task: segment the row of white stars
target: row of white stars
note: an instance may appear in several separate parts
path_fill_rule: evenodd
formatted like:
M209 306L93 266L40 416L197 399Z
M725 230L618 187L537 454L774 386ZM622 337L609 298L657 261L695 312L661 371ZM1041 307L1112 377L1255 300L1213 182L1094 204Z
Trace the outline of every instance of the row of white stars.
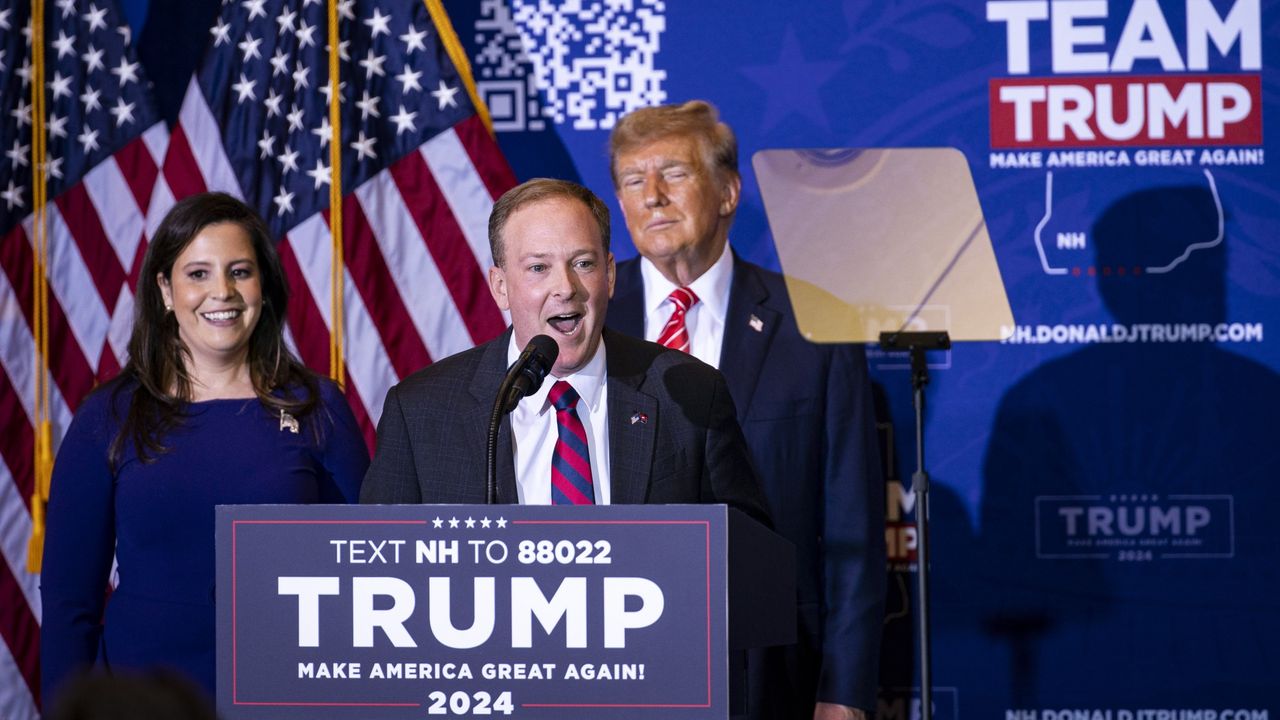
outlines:
M459 527L460 523L465 525L468 529L473 528L478 524L483 528L489 528L491 524L495 525L499 528L505 528L507 524L506 518L500 517L492 522L487 516L478 521L471 517L467 517L465 521L460 521L456 516L450 518L447 523L451 529L455 529ZM440 530L446 522L438 516L432 520L432 527Z
M115 116L117 127L136 121L133 114L137 104L124 101L124 97L119 97L115 106L106 111ZM32 106L24 98L20 98L16 107L10 113L17 123L18 129L32 124ZM50 138L66 137L65 125L68 118L59 117L55 111L48 119L46 123ZM99 99L100 91L88 90L79 97L86 104L85 113L102 107ZM86 152L97 147L96 142L93 148L85 147Z
M110 69L109 73L117 75L121 89L131 82L138 82L139 78L137 74L141 62L129 62L127 56L122 56L119 65ZM81 57L84 61L88 72L105 69L105 65L102 60L104 51L95 48L91 43L87 50ZM22 79L22 88L28 87L33 73L30 58L24 58L23 65L14 72ZM63 78L59 69L55 70L54 78L47 82L49 87L55 90L55 100L59 92L56 84L65 83L62 88L69 95L68 87L73 78ZM0 49L0 72L6 68L3 62L4 51Z
M437 88L429 93L437 100L438 110L442 111L447 107L457 107L456 95L461 91L459 86L449 86L442 78ZM247 101L257 101L256 85L258 80L249 78L246 73L240 73L239 81L232 84L232 90L237 94L237 104L242 104ZM377 105L381 99L365 90L362 94L362 99L355 104L361 111L361 120L367 120L370 116L381 117ZM285 98L270 87L264 101L269 117L281 114L280 105ZM423 72L412 72L407 66L404 73L396 78L404 84L404 94L416 89L421 90L418 79ZM308 87L305 68L301 68L293 74L295 81L295 91ZM332 102L332 83L327 83L319 90L326 97L326 105ZM346 83L342 81L339 85L340 92L345 89Z
M81 17L90 24L90 31L107 28L104 17L107 11L97 9L95 5L90 5L91 12ZM12 9L0 9L0 30L12 30L11 23L9 19ZM26 46L30 47L34 31L32 21L30 17L22 30ZM59 7L63 9L63 19L74 12L74 0L58 0ZM131 29L125 24L115 29L122 36L124 44L128 45L131 41ZM65 44L65 33L61 31L59 41ZM59 60L63 55L63 51L59 48Z
M314 35L319 25L309 25L303 19L295 29L296 12L290 10L275 19L279 27L277 34L293 33L301 48L316 45ZM361 21L371 29L371 38L376 39L380 34L391 35L389 23L393 16L383 14L376 7L371 17ZM407 32L398 38L406 45L405 54L410 55L416 50L426 50L424 39L429 32L411 26ZM214 36L214 48L231 42L231 25L220 16L209 33ZM258 15L267 16L262 6L266 0L246 0L242 4L250 12L248 20L252 21ZM243 50L251 47L253 55L245 57L260 57L257 48L263 39L253 40L250 34L246 32L246 40L237 45ZM354 0L345 0L337 5L341 17L350 20L356 20L351 8ZM349 43L345 41L339 45L340 55L346 60L345 46Z

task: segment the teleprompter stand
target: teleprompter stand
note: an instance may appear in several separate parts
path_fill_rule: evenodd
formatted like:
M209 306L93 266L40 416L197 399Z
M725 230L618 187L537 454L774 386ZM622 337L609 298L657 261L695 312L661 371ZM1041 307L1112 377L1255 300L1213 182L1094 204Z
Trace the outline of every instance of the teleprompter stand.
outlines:
M916 443L916 470L912 477L912 489L916 499L919 656L921 683L921 703L923 717L931 717L932 702L929 579L929 477L925 468L924 431L925 389L929 381L928 365L925 353L930 350L948 350L951 346L949 333L942 332L881 332L880 345L883 350L906 351L910 354Z

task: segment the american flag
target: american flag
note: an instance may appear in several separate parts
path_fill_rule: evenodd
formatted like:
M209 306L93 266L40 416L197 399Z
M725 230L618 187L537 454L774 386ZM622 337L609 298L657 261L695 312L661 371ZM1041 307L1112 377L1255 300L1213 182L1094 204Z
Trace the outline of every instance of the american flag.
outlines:
M112 0L57 0L46 9L46 124L49 172L51 402L55 441L89 389L123 365L132 315L132 298L148 234L175 200L203 190L225 190L256 207L276 233L293 294L289 315L290 337L305 362L322 373L329 367L331 237L329 228L328 9L325 0L227 0L209 33L207 54L192 79L172 134L157 119L143 73L130 48L128 30ZM339 28L344 260L343 322L347 394L370 444L387 388L414 369L498 335L508 322L487 294L487 218L494 200L516 182L471 100L459 55L437 0L343 0L337 3ZM0 229L0 419L0 552L0 719L38 718L38 577L26 571L26 545L32 525L35 348L32 327L30 0L0 0Z
M500 334L507 322L488 294L486 272L491 262L486 223L493 202L515 179L471 101L464 79L446 45L452 29L435 25L427 3L417 0L342 0L338 2L340 74L344 257L343 331L346 347L346 392L371 446L386 390L405 374ZM226 3L211 31L209 51L187 90L156 191L152 218L173 199L208 189L225 190L256 207L280 239L279 248L293 292L288 323L302 359L313 368L325 370L329 363L331 243L329 227L330 142L327 4L321 0L237 0Z
M153 107L146 79L130 48L129 30L112 2L59 0L46 5L44 20L45 134L47 145L51 410L55 440L66 427L73 410L99 379L116 373L124 360L132 313L133 290L144 249L147 210L169 136ZM0 148L0 339L0 553L0 717L17 720L38 717L38 577L27 571L25 544L31 532L36 360L33 327L32 135L36 123L30 98L33 78L31 5L24 0L0 0Z

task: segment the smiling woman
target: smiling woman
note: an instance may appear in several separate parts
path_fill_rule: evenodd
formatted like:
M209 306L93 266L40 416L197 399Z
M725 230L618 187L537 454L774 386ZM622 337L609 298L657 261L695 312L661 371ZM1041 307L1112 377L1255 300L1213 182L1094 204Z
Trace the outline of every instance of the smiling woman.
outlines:
M64 438L54 467L41 591L44 614L41 641L43 696L49 704L68 677L90 666L113 670L165 668L179 671L214 692L214 507L219 504L354 502L368 461L367 451L341 389L307 371L286 346L282 330L289 295L280 261L264 224L248 206L228 195L212 192L181 200L162 221L147 251L139 278L128 362L120 376L86 398ZM114 556L119 566L119 582L108 603L104 596Z

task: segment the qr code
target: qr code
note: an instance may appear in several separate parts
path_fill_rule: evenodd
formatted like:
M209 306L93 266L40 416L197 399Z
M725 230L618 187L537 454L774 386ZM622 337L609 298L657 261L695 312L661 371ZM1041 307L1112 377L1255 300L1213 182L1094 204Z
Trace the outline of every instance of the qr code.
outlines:
M667 98L662 86L667 74L653 66L665 25L665 3L661 0L482 0L476 26L478 90L492 114L496 131L543 130L548 119L559 126L571 121L574 130L611 129L618 119L633 109L662 103Z

